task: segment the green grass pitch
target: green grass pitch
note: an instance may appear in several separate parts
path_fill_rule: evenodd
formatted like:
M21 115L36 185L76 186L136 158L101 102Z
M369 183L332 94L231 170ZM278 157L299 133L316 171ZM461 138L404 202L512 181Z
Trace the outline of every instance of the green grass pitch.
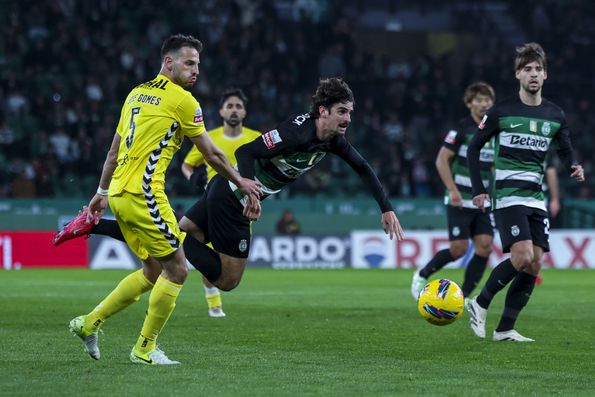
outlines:
M422 320L409 293L411 270L280 270L249 268L239 288L223 296L226 319L208 318L198 272L192 271L171 318L159 340L160 345L171 358L181 361L183 365L170 367L148 367L129 363L128 354L138 335L147 305L147 297L107 321L100 342L102 358L96 362L84 353L80 341L68 332L67 325L70 319L91 309L128 272L77 270L25 270L0 273L0 395L13 396L322 396L442 396L543 395L586 396L595 394L595 334L595 271L545 270L543 285L536 287L533 298L517 323L517 329L523 334L536 339L536 343L522 344L477 339L468 328L468 313L451 326L435 327ZM504 293L499 293L488 313L488 335L492 332L503 306ZM459 282L462 277L462 270L446 270L439 275Z

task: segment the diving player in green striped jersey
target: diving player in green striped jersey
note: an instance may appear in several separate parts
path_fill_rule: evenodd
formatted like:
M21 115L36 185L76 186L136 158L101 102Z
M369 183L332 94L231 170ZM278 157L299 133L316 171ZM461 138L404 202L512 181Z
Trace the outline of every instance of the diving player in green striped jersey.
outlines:
M412 297L417 300L420 292L427 283L429 277L451 262L465 255L469 245L469 238L473 239L475 252L466 269L462 289L466 299L477 285L484 273L491 250L493 238L493 225L491 213L482 211L475 207L472 202L471 182L467 165L467 148L474 135L481 120L494 103L495 95L493 88L485 82L476 82L466 88L463 99L470 112L469 116L461 120L457 129L448 132L436 159L436 168L446 188L445 198L450 246L436 253L432 259L425 266L414 273L411 286ZM483 183L487 187L492 177L493 159L494 155L493 140L490 140L481 150L480 166Z
M477 337L485 338L485 323L488 308L495 294L511 283L506 297L504 310L499 323L493 334L493 339L499 341L508 340L520 342L531 342L535 340L521 335L513 328L518 316L527 303L533 290L543 254L549 251L549 222L542 188L546 155L551 144L557 143L559 157L571 172L570 176L581 182L585 180L583 168L574 161L570 133L563 110L543 97L541 93L543 84L547 77L546 54L538 43L529 43L518 48L515 63L515 75L521 84L519 94L508 98L494 106L484 117L474 138L469 146L467 155L473 188L473 203L482 210L490 196L482 183L479 167L480 150L492 137L496 137L495 178L493 192L493 208L504 252L510 252L511 256L494 268L480 294L469 302L470 326Z

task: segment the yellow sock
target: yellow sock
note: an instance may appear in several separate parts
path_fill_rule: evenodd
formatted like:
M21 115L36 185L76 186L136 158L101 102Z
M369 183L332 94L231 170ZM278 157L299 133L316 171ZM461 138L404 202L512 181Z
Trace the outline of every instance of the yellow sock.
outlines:
M143 275L143 268L130 274L122 280L110 294L96 307L90 313L85 316L85 320L83 328L90 333L97 332L105 320L128 306L138 300L142 294L152 289L154 285Z
M170 281L161 276L157 280L149 298L149 305L144 323L141 332L141 334L134 348L138 353L148 353L156 347L156 340L159 334L162 330L174 309L176 300L183 286Z
M222 301L220 292L217 288L216 292L212 293L206 293L205 295L208 305L209 308L220 307L222 307Z

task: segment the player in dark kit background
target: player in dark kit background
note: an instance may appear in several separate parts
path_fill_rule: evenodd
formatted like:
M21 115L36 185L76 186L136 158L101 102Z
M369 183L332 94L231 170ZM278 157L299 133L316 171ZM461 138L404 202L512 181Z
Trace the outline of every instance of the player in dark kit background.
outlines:
M547 152L551 144L556 143L558 147L558 154L563 163L571 172L570 176L580 182L585 181L583 167L575 162L570 137L570 133L563 110L543 97L541 93L544 81L547 77L546 54L538 43L530 43L518 48L515 63L515 75L520 84L519 94L510 97L497 104L484 117L467 153L473 189L473 203L484 210L484 202L490 198L482 182L479 170L480 149L492 137L496 137L495 177L492 201L496 221L504 251L512 255L494 268L480 294L469 302L470 326L477 337L485 338L485 323L488 308L495 294L511 283L506 297L504 310L499 323L493 334L493 339L529 342L535 341L521 335L514 328L517 317L529 300L539 271L543 254L549 251L549 224L542 186Z
M467 147L477 130L477 126L494 102L495 96L493 88L485 82L477 82L468 86L465 90L463 101L470 111L468 116L461 120L457 129L448 132L436 159L436 168L446 188L444 200L446 206L450 246L440 251L422 268L414 272L411 285L412 297L417 300L420 292L427 283L429 277L451 262L464 256L469 246L469 238L473 239L475 253L467 266L462 287L462 291L466 301L484 273L491 250L493 239L493 227L490 213L479 210L472 204L471 185L467 163ZM492 177L494 151L493 142L489 141L481 150L480 166L483 183L487 187Z

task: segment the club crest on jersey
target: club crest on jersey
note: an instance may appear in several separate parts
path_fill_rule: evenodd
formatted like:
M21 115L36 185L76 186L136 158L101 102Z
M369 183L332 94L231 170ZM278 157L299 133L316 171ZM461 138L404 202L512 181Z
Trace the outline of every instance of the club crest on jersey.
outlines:
M511 228L511 232L512 236L516 237L520 234L520 230L518 226L517 225L513 225Z
M240 252L245 252L247 248L247 241L246 239L242 239L239 244L238 249L239 247Z
M455 237L460 235L460 231L461 232L459 227L458 226L454 226L456 227L453 227L452 231L452 235L455 236Z
M456 139L457 133L458 132L454 130L450 130L445 138L445 142L450 144L454 144Z
M478 126L479 129L482 130L485 128L485 124L488 118L488 117L487 113L482 119L479 125Z
M546 136L550 134L551 130L551 126L549 122L543 122L541 130L542 134Z
M263 138L264 142L268 149L270 149L274 148L276 144L282 142L282 140L279 133L277 129L274 129L262 135L262 140Z
M203 121L203 116L202 111L200 107L198 107L195 112L194 120L194 124L202 123Z

